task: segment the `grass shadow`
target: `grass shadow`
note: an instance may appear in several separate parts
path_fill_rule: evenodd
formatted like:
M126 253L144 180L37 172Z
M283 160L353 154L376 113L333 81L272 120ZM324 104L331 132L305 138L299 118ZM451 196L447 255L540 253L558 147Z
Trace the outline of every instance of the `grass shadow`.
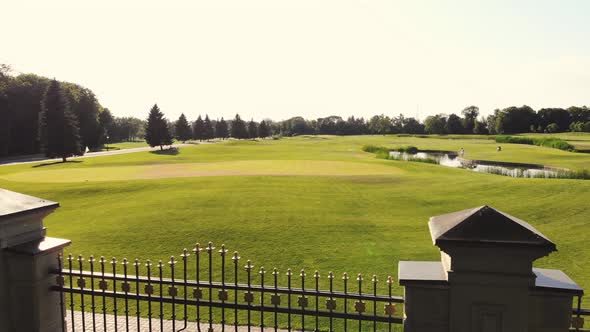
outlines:
M65 162L59 161L44 163L39 164L32 166L32 168L36 168L49 166L65 164L68 163L68 164L73 163L75 164L84 162L81 160L69 160Z
M174 147L172 147L167 149L161 150L156 150L150 151L150 153L160 155L178 155L179 153L179 149Z

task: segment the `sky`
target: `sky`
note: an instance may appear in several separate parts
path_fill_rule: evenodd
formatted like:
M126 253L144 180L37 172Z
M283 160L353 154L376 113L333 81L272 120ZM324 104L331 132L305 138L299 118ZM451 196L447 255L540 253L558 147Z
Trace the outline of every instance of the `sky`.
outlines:
M368 117L377 114L414 116L421 118L438 113L459 113L466 106L477 105L485 116L497 108L526 104L534 108L590 105L590 1L584 0L445 0L358 0L189 0L185 1L83 0L0 0L0 63L9 64L18 73L32 73L80 84L94 91L102 105L118 116L146 117L152 105L156 102L168 118L174 120L183 112L193 121L199 114L217 118L232 118L238 112L243 118L283 120L297 115L312 119L331 115Z

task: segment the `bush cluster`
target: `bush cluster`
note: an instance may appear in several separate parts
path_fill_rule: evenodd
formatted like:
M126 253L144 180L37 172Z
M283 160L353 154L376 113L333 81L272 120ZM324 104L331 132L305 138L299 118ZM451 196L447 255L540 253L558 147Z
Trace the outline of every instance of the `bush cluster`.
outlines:
M567 151L575 151L574 146L568 143L562 139L551 137L539 138L535 137L515 136L505 136L496 136L494 140L498 143L523 144L528 145L534 145L547 147L554 148Z

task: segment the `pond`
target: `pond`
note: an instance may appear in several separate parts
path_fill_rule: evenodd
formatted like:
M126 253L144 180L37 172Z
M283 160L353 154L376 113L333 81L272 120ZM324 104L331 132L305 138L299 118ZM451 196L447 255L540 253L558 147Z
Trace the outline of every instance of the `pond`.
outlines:
M543 165L510 163L490 161L472 160L460 157L457 153L453 152L435 151L421 151L413 154L411 153L395 151L390 151L389 158L395 160L413 161L437 164L448 167L462 168L477 172L481 172L520 178L570 178L570 171L566 169L545 166Z

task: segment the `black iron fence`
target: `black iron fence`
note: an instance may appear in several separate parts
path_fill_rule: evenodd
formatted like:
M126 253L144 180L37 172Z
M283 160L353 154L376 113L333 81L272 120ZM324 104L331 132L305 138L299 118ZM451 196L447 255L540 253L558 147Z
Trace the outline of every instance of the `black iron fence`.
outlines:
M205 248L197 244L192 251L192 256L185 248L178 261L172 256L169 262L132 261L89 257L86 261L82 256L59 258L59 269L55 272L57 282L53 289L61 293L65 330L72 331L149 331L214 330L249 330L255 326L260 330L351 331L390 331L403 322L401 308L395 305L403 302L403 298L392 295L392 278L388 277L382 286L376 276L366 278L359 274L353 277L345 274L337 276L331 272L323 276L318 272L308 273L303 270L296 273L290 269L281 273L276 269L268 271L261 267L256 270L249 260L242 266L238 252L228 256L228 251L223 244L218 252L210 242ZM320 283L326 287L321 290ZM260 281L254 285L253 280Z
M590 309L583 309L582 306L582 297L580 294L577 298L577 302L576 309L575 307L572 311L573 318L572 316L572 329L569 330L571 331L584 332L590 332L590 330L587 329L583 329L584 325L584 316L590 316Z

